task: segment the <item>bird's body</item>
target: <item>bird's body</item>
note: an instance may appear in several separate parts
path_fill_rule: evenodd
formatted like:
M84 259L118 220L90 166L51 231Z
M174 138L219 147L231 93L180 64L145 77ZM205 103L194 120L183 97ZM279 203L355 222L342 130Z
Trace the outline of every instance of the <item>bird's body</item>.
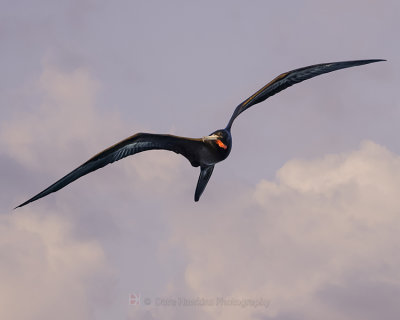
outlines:
M215 131L209 135L202 138L188 138L165 134L138 133L108 148L91 158L83 164L32 198L26 201L17 207L21 207L31 202L39 199L49 194L57 191L81 177L87 174L128 156L149 150L154 150L161 149L175 152L182 155L189 160L192 166L196 167L200 167L200 174L195 193L195 201L198 201L208 182L212 174L215 164L224 160L229 156L232 146L232 142L231 129L233 122L238 115L250 107L287 88L292 85L322 74L345 68L367 64L384 60L375 59L373 60L361 60L338 62L319 64L297 69L281 74L236 107L235 111L230 119L226 128Z
M229 155L231 151L232 145L232 137L230 131L226 129L221 129L216 131L209 135L211 137L215 135L219 138L215 140L204 140L204 147L202 148L203 152L200 152L199 157L201 160L200 166L209 165L213 165L217 163L226 159Z

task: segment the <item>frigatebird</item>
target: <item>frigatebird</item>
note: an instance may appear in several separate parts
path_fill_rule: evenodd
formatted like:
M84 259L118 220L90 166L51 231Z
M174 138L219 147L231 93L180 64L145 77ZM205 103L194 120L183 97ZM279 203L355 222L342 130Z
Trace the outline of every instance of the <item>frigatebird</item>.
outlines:
M81 177L87 174L128 156L136 154L144 151L160 149L174 152L182 155L187 158L193 167L200 167L200 173L194 196L195 201L199 200L213 172L215 164L227 158L231 151L232 145L231 127L237 116L250 107L263 101L281 91L295 84L322 74L331 72L337 70L386 60L380 59L371 59L369 60L358 60L326 63L318 64L296 69L288 72L282 73L237 106L232 115L225 129L216 130L209 135L202 138L189 138L166 134L137 133L108 148L94 156L77 168L35 196L16 207L16 208L24 206L49 194L57 191Z

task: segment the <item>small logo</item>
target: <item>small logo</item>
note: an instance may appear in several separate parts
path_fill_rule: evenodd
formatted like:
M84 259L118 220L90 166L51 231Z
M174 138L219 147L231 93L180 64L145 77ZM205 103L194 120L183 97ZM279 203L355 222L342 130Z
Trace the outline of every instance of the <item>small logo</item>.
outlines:
M132 305L140 305L140 294L131 293L129 296L129 304Z

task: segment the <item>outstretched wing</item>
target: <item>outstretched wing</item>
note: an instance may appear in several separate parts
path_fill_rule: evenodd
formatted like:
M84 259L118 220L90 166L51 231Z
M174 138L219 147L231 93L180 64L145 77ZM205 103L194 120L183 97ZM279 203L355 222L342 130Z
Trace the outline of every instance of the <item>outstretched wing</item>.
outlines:
M193 166L198 166L197 158L197 152L203 144L202 139L194 139L181 137L170 135L142 133L138 133L108 148L96 155L80 166L47 188L35 196L15 208L24 206L31 202L39 199L49 194L57 191L74 181L87 174L128 156L148 150L162 149L172 151L176 153L181 154L189 160Z
M337 70L372 63L382 61L386 61L381 59L372 59L370 60L361 60L337 62L318 64L293 70L282 74L278 76L262 88L247 99L237 106L228 124L227 128L230 129L235 118L241 113L250 107L258 103L263 101L281 91L295 84L322 74L331 72Z
M201 168L201 169L198 181L196 188L194 200L197 202L202 194L212 174L214 167L214 165L210 165L212 166L202 167Z

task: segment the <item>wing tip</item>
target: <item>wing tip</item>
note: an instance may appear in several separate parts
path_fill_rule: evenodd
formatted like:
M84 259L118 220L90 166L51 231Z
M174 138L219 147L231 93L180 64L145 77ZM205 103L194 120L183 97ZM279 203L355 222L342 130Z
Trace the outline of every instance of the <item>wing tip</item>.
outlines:
M37 195L31 198L17 206L12 210L15 210L24 206L41 198L45 196L41 195L44 192L42 192Z
M360 65L368 64L373 63L387 61L386 59L366 59L364 60L355 60L352 62L358 63L356 62L360 63Z
M366 63L372 63L379 62L388 61L385 59L371 59L367 60L364 60L368 62Z
M345 68L348 67L360 66L364 65L379 62L383 62L388 60L385 59L364 59L360 60L354 60L340 61L329 63L326 64L328 65L332 64L332 65L336 64L341 65ZM342 69L341 67L340 69Z
M12 209L15 210L24 206L31 202L29 199L28 201L26 201L19 205Z

